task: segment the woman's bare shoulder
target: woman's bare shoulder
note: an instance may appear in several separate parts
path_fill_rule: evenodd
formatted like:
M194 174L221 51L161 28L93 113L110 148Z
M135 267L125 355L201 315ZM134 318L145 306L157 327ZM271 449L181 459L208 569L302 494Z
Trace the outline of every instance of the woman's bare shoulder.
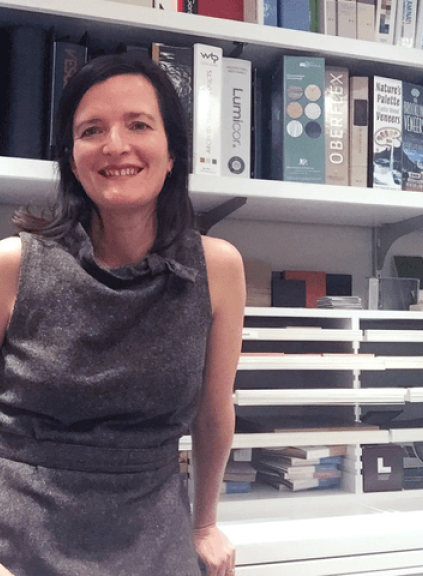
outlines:
M19 273L21 259L22 245L20 237L8 237L0 241L0 267L4 273L16 271Z
M11 237L0 241L0 344L1 344L12 314L18 291L21 257L22 248L20 237Z
M225 240L218 238L207 236L202 236L202 242L206 260L207 266L215 266L222 267L223 265L237 267L242 269L242 258L240 253L232 244Z

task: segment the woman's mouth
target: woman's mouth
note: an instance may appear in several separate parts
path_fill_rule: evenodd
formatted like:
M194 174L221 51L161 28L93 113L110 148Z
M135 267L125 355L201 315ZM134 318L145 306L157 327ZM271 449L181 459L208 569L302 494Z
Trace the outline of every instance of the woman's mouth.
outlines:
M99 171L99 174L107 178L110 178L126 176L135 176L141 172L142 168L138 167L124 167L122 168L106 168Z

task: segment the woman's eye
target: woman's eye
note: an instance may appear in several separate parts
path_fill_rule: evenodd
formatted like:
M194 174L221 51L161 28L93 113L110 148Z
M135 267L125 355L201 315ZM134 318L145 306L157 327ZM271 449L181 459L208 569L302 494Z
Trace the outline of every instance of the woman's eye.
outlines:
M137 131L142 131L147 129L150 127L144 122L135 122L131 127L132 130Z
M100 134L104 131L99 127L93 126L88 128L83 131L80 137L83 138L93 136L99 134Z

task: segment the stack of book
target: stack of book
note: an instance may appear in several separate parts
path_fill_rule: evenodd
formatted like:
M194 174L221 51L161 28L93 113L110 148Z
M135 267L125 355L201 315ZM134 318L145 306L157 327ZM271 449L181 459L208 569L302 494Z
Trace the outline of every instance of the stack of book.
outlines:
M317 302L317 308L348 309L362 309L362 301L360 297L354 296L328 296L320 298Z
M263 483L280 490L298 491L302 490L336 488L340 486L341 480L343 458L346 452L346 446L341 445L337 446L311 446L276 448L262 448L256 462L257 474L256 479L257 483Z
M252 485L256 478L256 471L250 461L239 460L235 460L233 455L231 457L227 464L224 475L221 491L223 493L244 493L251 492L252 488Z

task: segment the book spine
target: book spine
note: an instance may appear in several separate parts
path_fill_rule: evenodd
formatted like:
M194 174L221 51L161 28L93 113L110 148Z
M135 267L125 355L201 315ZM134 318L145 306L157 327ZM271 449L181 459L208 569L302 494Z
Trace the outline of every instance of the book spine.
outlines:
M423 86L403 82L403 189L409 191L414 191L423 192Z
M415 44L415 48L419 49L423 49L423 6L420 0L418 7L417 15L416 20L416 31Z
M375 0L357 0L357 39L371 41L375 41Z
M193 100L194 104L193 111L193 173L198 174L208 174L221 175L221 112L222 90L222 66L223 50L217 47L196 43L194 47L194 81Z
M52 160L55 156L55 144L54 140L55 126L55 118L60 98L65 87L69 80L87 61L87 47L79 44L60 41L53 41L53 53L51 65L50 107L49 112L49 128L47 156Z
M178 0L178 11L181 12L195 14L199 13L198 12L198 1L196 0Z
M325 134L326 156L326 184L339 185L347 186L349 183L349 72L347 68L327 66L325 72Z
M222 126L226 127L222 132L222 141L221 145L222 157L222 175L246 178L250 178L251 138L251 61L232 58L223 58L222 120Z
M243 5L243 19L245 22L254 23L262 25L278 26L278 11L277 0L244 0Z
M244 18L244 11L243 0L232 0L231 2L227 2L227 0L198 0L198 14L208 16L226 19L230 19L242 21Z
M48 124L48 81L50 77L48 39L47 33L40 29L27 26L19 26L3 32L2 40L5 44L3 65L7 69L3 71L2 80L7 88L6 100L3 104L3 120L1 144L1 154L7 156L40 159L46 156L46 140Z
M357 38L357 4L356 0L337 0L337 35L342 37Z
M373 101L373 188L386 188L400 190L402 186L402 81L374 76Z
M179 47L156 43L152 43L152 59L158 63L167 73L180 98L185 114L185 119L187 128L188 142L188 161L189 171L192 172L193 156L193 52L191 47Z
M350 80L350 186L367 187L368 177L368 141L369 119L369 86L367 77L351 77Z
M416 32L417 6L418 0L397 0L397 17L395 30L394 43L396 45L406 47L414 47L415 43Z
M325 62L323 58L309 57L284 56L284 103L283 110L284 114L283 169L283 180L290 181L320 183L325 183L325 143L324 106L324 76Z
M274 180L283 180L283 163L284 107L284 82L283 59L280 59L274 66L271 79L270 96L270 138L271 142L270 151L270 163L269 170L270 178Z
M377 0L375 24L375 40L382 43L393 44L394 39L395 23L397 0Z
M248 493L252 491L252 486L251 482L245 481L224 481L221 486L221 493L233 494L234 493Z
M336 0L319 0L319 32L324 34L337 36L337 9Z
M309 0L310 20L310 31L317 33L319 32L319 17L318 0Z
M311 21L310 4L309 0L278 0L278 26L280 27L297 30L310 31L311 27Z

